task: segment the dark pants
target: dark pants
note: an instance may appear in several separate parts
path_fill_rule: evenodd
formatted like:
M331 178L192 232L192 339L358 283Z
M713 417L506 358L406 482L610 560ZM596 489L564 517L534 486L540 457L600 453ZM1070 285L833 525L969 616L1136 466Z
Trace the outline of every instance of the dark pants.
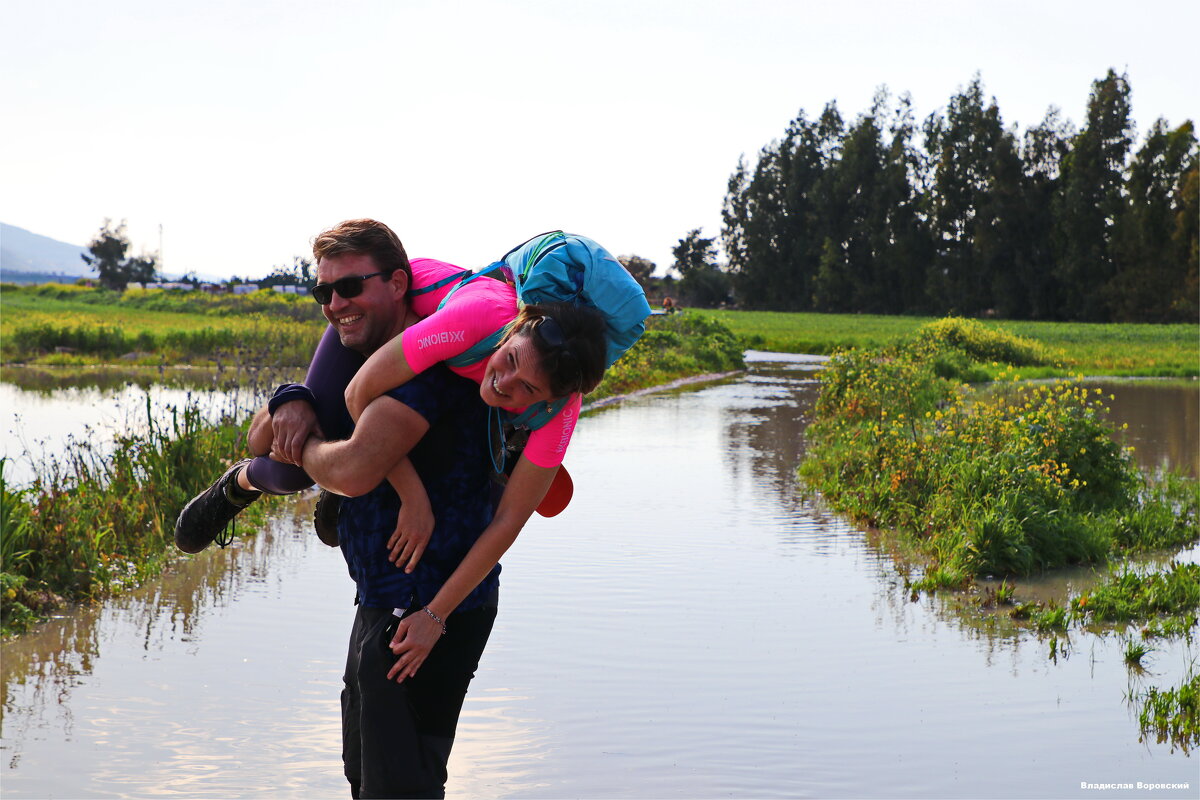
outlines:
M397 619L390 610L359 606L352 630L342 692L343 752L344 770L355 798L444 798L448 760L464 698L498 613L494 606L454 613L446 621L447 632L436 644L416 675L399 684L385 677L397 659L388 647Z

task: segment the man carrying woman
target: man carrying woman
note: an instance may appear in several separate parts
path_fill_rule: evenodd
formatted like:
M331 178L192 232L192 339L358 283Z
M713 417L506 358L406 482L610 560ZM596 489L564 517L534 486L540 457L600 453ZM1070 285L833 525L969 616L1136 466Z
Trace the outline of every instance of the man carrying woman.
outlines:
M554 479L558 465L519 467L493 514L489 485L492 469L486 401L510 404L516 380L539 402L590 391L604 373L603 346L596 348L596 321L555 308L553 336L538 328L548 324L546 312L530 305L496 352L504 361L486 363L487 387L453 374L442 363L424 365L377 398L365 397L353 410L358 420L351 431L340 392L361 362L419 321L409 297L414 275L400 241L389 228L372 220L350 220L323 233L313 242L319 283L313 292L330 324L306 380L307 387L285 386L252 423L249 439L256 460L237 463L182 511L176 530L177 545L191 553L205 548L240 509L264 492L295 491L313 480L346 497L336 516L337 535L357 590L358 609L351 637L342 695L344 768L354 797L443 796L448 757L462 703L495 619L500 557L510 546ZM428 513L406 528L404 506L426 506Z

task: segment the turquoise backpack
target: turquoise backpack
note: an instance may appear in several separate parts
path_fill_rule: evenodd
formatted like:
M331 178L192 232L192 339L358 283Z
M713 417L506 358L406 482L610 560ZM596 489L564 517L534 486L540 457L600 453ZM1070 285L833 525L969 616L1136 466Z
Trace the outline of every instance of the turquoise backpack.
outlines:
M477 273L468 274L441 302L440 307L468 282L485 276L510 281L515 287L519 306L548 302L566 302L591 306L604 316L607 329L607 369L636 342L645 330L644 320L652 313L643 290L616 258L592 239L556 230L536 236L511 250L503 257ZM566 404L568 397L553 402L532 406L520 414L510 414L507 421L516 428L537 429L546 424ZM459 355L445 361L452 366L467 366L489 357L497 348L504 332L501 328Z

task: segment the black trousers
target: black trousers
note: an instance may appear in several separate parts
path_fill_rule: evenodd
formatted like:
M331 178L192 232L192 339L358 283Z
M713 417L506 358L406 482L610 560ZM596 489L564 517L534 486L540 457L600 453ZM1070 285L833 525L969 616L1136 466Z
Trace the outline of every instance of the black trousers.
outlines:
M385 676L397 659L388 647L397 619L390 610L359 606L352 629L341 697L344 771L354 798L444 798L449 757L462 704L495 621L497 610L494 606L454 613L446 621L447 632L432 649L416 675L399 684Z

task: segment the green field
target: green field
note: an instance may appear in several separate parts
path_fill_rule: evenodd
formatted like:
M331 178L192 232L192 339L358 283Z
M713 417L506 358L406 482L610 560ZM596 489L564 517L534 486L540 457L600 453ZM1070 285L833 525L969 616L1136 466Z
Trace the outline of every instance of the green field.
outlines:
M1200 325L1100 324L1016 321L986 321L985 325L1037 341L1058 354L1059 367L1040 367L1022 372L1029 377L1064 376L1075 373L1091 375L1193 377L1200 375ZM720 321L749 342L753 348L781 352L829 354L842 347L881 347L897 337L909 335L934 318L916 317L710 310L697 309L696 313Z
M210 365L220 363L270 363L293 366L306 364L325 325L318 308L310 299L259 291L256 295L211 297L200 293L177 294L158 290L126 292L122 295L97 289L49 284L35 287L3 286L0 290L0 353L5 363L55 364L86 364L109 363Z

